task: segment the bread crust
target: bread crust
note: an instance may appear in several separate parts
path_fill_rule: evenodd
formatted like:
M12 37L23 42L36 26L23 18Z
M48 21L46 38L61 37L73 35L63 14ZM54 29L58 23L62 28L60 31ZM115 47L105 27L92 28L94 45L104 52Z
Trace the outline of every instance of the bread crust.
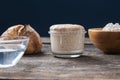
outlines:
M30 25L24 25L26 26L19 24L21 25L17 25L9 27L1 36L26 36L30 38L28 46L25 52L25 54L33 54L41 52L42 45L42 41L40 36L38 32L37 34L37 30L36 32Z

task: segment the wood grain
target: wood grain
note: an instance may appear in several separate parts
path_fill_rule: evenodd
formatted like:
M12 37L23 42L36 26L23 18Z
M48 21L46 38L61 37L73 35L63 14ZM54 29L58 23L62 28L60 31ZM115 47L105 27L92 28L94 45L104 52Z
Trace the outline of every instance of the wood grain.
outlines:
M4 69L0 69L0 79L10 80L23 80L28 79L35 80L39 79L44 80L42 79L53 80L120 80L120 56L118 55L109 55L105 54L96 48L91 44L92 45L88 44L90 45L85 44L85 50L83 54L78 58L68 59L57 58L53 57L52 52L51 54L50 44L48 44L44 43L43 46L42 53L44 54L39 54L39 53L35 55L24 55L21 60L20 60L16 66L9 68ZM49 41L49 38L43 38L43 40Z

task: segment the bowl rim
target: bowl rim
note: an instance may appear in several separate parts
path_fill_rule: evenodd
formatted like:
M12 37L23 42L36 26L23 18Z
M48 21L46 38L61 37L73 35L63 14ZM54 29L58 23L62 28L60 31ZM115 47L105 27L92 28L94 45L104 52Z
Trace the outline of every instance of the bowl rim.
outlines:
M0 38L6 38L4 37L9 38L19 38L17 39L9 39L11 40L7 39L9 40L3 40L5 39L1 40L0 39L0 43L5 42L16 42L25 41L29 40L29 37L25 36L0 36Z

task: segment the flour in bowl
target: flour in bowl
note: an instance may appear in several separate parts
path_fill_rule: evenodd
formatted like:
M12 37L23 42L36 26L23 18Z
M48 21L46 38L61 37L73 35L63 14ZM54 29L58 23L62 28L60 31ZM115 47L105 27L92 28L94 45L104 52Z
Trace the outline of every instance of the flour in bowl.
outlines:
M105 26L102 30L105 31L120 31L120 24L118 23L112 24L114 23L109 23L106 25Z

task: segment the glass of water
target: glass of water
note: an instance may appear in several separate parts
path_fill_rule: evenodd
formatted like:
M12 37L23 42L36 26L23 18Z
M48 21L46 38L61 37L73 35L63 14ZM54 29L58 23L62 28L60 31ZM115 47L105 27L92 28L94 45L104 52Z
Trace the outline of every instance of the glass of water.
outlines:
M24 36L1 36L0 39L0 68L5 68L15 66L23 55L27 47L29 40L29 38Z

